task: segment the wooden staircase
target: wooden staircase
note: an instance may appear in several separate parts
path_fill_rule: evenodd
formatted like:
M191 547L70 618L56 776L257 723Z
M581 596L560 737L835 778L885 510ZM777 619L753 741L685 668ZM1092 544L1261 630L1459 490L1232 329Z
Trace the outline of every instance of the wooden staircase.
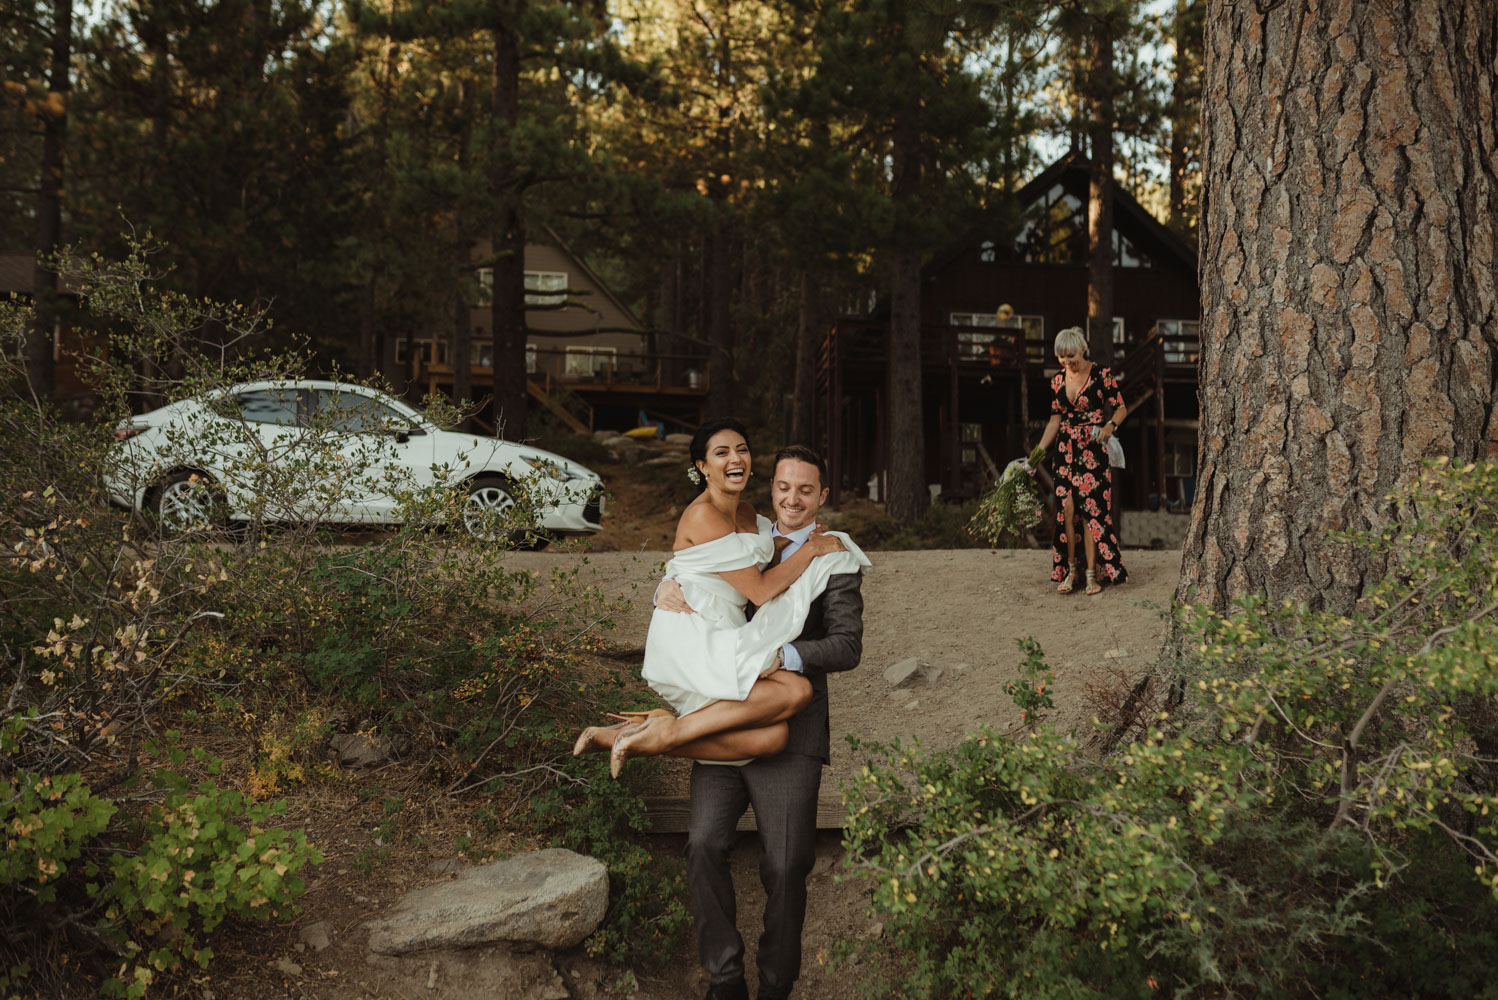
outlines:
M587 434L593 431L593 407L586 402L573 396L565 402L550 391L551 381L548 375L545 385L527 377L526 384L528 394L575 432Z

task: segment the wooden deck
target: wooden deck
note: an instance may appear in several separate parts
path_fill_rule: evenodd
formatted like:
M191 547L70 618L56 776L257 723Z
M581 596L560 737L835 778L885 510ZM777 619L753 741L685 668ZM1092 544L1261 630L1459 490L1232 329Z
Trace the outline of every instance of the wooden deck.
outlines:
M595 430L595 410L606 405L641 411L649 418L694 429L698 425L711 388L705 359L686 355L544 349L528 351L527 393L576 432L585 433ZM428 392L450 391L454 381L453 366L447 362L431 362L418 355L415 360L415 381L426 386ZM470 369L470 382L475 391L494 387L494 366L475 364Z

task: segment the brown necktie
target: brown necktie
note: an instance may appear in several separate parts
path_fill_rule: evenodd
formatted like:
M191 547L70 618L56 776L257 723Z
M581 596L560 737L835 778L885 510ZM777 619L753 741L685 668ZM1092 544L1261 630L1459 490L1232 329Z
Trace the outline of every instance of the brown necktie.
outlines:
M784 550L792 541L789 537L783 536L776 536L772 539L774 547L774 553L766 568L766 571L780 564L782 560Z

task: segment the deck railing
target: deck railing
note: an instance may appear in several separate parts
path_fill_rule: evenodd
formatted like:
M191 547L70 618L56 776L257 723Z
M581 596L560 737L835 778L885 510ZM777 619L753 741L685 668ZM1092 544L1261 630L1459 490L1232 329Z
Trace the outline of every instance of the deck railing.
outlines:
M527 378L543 386L549 393L556 386L576 392L603 391L628 391L705 396L711 388L706 360L699 356L666 353L624 352L594 348L538 348L527 350ZM418 352L416 359L417 380L451 380L453 367L448 361L430 362L424 352ZM470 370L471 377L480 384L492 379L494 368L487 356L482 355Z

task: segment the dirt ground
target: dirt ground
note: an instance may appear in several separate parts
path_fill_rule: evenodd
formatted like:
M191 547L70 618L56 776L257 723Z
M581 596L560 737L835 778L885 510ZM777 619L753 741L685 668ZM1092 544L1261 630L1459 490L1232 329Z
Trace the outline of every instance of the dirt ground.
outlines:
M1028 634L1040 642L1054 671L1058 716L1084 730L1101 687L1117 689L1149 666L1165 630L1164 614L1178 578L1180 555L1177 551L1125 550L1131 581L1097 596L1058 596L1048 578L1049 554L1043 550L969 550L869 552L873 565L865 580L865 646L861 667L829 678L834 763L824 775L824 796L860 767L843 736L882 742L917 739L928 748L951 747L984 724L1003 730L1019 725L1018 712L1003 689L1020 662L1015 640ZM429 866L452 853L451 842L429 832L445 829L441 803L422 816L396 817L423 826L426 838L419 850L395 851L367 871L360 864L381 848L375 829L386 820L376 795L367 801L322 803L310 815L281 817L280 822L338 831L342 843L322 843L330 858L310 880L302 914L291 927L274 927L223 948L201 997L280 996L328 1000L542 996L518 985L522 973L480 953L379 960L366 952L364 924L403 892L442 877ZM629 474L616 475L605 531L585 546L573 543L513 556L515 567L541 571L579 565L590 582L633 601L613 637L619 648L643 647L652 592L666 558L678 511L647 486L631 486ZM861 885L840 878L842 851L836 831L819 835L818 858L810 883L800 1000L850 1000L858 995L858 965L831 972L820 961L835 941L873 932ZM548 997L582 1000L630 995L627 971L585 960L580 951L560 956ZM751 987L754 983L753 958L764 897L758 881L758 848L753 834L743 834L733 862ZM633 996L640 1000L683 1000L702 996L706 988L690 940L664 974L637 974ZM910 656L942 672L934 682L923 676L904 688L893 688L883 676L887 667ZM299 930L320 919L331 924L332 947L317 953L299 945ZM667 767L660 791L683 792L688 764ZM685 846L682 834L653 837L656 851L679 854ZM454 811L449 835L475 834ZM639 705L658 704L641 681ZM277 960L296 963L297 975L269 965Z

